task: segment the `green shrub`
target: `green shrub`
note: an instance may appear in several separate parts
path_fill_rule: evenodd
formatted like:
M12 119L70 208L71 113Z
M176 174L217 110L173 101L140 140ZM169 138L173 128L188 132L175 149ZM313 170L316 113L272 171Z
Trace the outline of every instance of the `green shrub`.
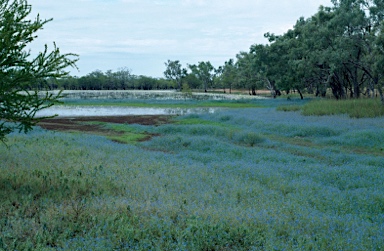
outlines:
M252 147L256 145L265 141L265 138L264 138L258 134L253 132L239 132L234 136L234 141L239 144L248 146Z
M332 128L326 127L313 126L311 127L298 127L296 133L295 131L293 136L302 137L327 137L336 136L341 134L341 131Z
M187 83L183 83L182 86L182 92L188 94L192 94L192 90L191 89Z

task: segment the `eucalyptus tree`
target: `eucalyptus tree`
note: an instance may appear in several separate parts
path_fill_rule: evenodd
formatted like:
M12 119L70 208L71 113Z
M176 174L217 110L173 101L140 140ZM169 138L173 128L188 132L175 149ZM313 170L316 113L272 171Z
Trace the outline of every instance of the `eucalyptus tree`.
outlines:
M190 71L183 79L183 87L185 83L187 85L189 89L197 89L201 88L202 84L202 82L198 79L196 75L191 72Z
M215 74L215 69L211 63L209 61L205 62L201 61L196 65L189 65L189 67L193 75L194 75L203 83L204 91L207 92L208 86L212 86Z
M301 35L300 30L295 27L293 30L289 30L285 35L283 41L284 50L287 50L288 52L285 57L286 70L280 82L281 88L285 90L288 93L293 90L298 92L302 100L304 90L313 93L314 91L314 83L311 70L307 65L305 58L307 52L304 43L307 42L300 39ZM318 85L316 89L318 92Z
M108 87L109 85L107 75L105 74L100 70L95 70L84 76L79 79L79 83L80 89L85 90L96 90L109 89Z
M289 30L284 34L280 36L271 35L267 33L265 36L273 43L266 47L268 53L264 60L268 67L266 73L268 83L270 83L272 78L274 85L269 88L275 91L275 95L279 95L279 90L285 90L287 94L293 90L297 91L300 95L301 99L303 99L303 91L306 87L306 80L304 72L301 66L305 53L298 38L300 34L297 29Z
M237 70L237 75L238 81L241 87L247 89L248 89L250 95L256 95L256 90L258 86L258 81L259 81L257 73L257 65L255 61L255 57L254 54L246 52L240 52L240 53L236 55L237 60L236 64Z
M133 89L134 87L133 81L132 79L133 77L130 69L126 67L121 67L123 68L119 68L118 71L113 73L113 77L115 80L117 89L124 90L129 89Z
M348 93L352 98L358 98L363 94L371 96L376 89L382 97L383 89L382 83L384 64L384 37L383 33L384 13L384 0L332 0L333 7L320 7L317 13L308 19L300 18L292 29L281 35L276 35L272 33L266 33L265 36L269 41L268 45L256 44L251 47L249 52L242 52L237 55L236 67L238 80L244 88L249 88L254 93L254 89L261 81L270 90L273 96L279 94L280 88L288 93L292 90L297 90L303 99L304 89L310 93L316 91L316 95L325 96L328 89L332 89L332 94L338 99L347 98ZM226 72L224 67L222 76L226 76Z
M270 40L268 41L272 43L268 45L257 44L250 46L250 54L252 55L253 67L253 75L254 81L258 82L258 85L266 87L270 91L272 96L275 97L281 94L279 83L286 69L286 65L284 56L287 51L283 50L279 43L275 43L279 37L268 33L264 35Z
M298 20L293 30L289 31L282 36L272 38L273 42L270 47L282 47L286 53L279 58L279 62L284 62L287 69L278 82L280 86L286 86L290 84L299 91L298 87L310 90L315 86L317 94L325 95L327 88L331 88L333 95L337 98L346 98L347 93L356 98L360 97L363 90L373 90L379 79L374 70L373 66L379 54L373 53L375 49L374 42L378 33L376 27L378 22L383 21L379 9L372 1L346 0L342 1L334 1L334 7L320 7L318 13L306 20L302 18ZM269 66L268 71L272 71Z
M61 54L59 48L53 42L53 49L49 50L46 44L43 51L34 56L26 49L30 43L37 39L36 32L44 28L42 27L53 19L42 20L38 15L34 20L30 20L32 8L25 0L0 0L0 140L4 141L6 135L14 131L27 132L41 119L34 117L38 111L51 106L57 101L60 96L50 94L46 91L43 96L37 90L36 85L43 86L49 89L47 85L47 79L53 80L70 75L65 69L69 66L76 67L75 63L78 59L77 55L73 54Z
M188 82L189 81L193 80L191 81L195 82L197 89L202 89L200 88L204 85L198 74L199 70L196 64L188 64L188 69L189 67L190 72L186 78L188 78Z
M220 66L215 69L214 74L213 81L215 88L219 88L223 89L223 92L226 93L225 87L222 80L223 74L224 69L223 66Z
M377 89L380 95L382 104L384 105L384 96L383 91L384 83L383 85L384 79L383 81L384 75L384 71L383 73L384 65L384 23L382 23L378 28L379 32L378 30L379 35L377 37L375 41L375 45L376 45L374 50L373 53L377 57L374 64L373 65L373 72L374 76L373 78L374 80L377 84Z
M352 53L350 46L347 46L345 42L346 38L344 32L344 26L339 19L340 14L335 11L335 8L325 7L320 7L318 12L310 18L306 20L302 19L296 23L295 30L298 34L297 39L304 56L298 65L301 68L307 82L309 89L316 88L316 95L325 95L329 86L332 90L333 95L337 98L346 98L347 93L353 91L348 71L350 66L347 61L351 59L350 54Z
M234 59L229 59L229 60L225 62L223 68L222 66L222 70L221 79L222 85L225 91L226 86L229 90L229 93L233 92L232 91L232 87L236 80L236 76L237 72L235 64Z
M118 84L115 77L114 76L114 72L113 74L112 70L107 70L105 73L106 83L107 81L106 88L108 90L113 90L118 88Z
M316 89L316 95L320 95L325 96L327 85L326 81L329 74L328 63L327 59L329 58L328 51L332 47L329 43L331 35L325 28L326 33L319 24L319 20L315 17L305 20L302 16L296 23L296 24L292 30L288 30L285 34L277 38L275 43L271 45L271 47L280 46L284 54L280 56L280 67L285 67L284 73L281 77L279 83L280 87L288 92L290 89L297 90L302 99L303 97L302 91L306 89L309 93L313 93Z
M333 18L328 22L330 30L334 30L338 32L338 36L334 40L333 44L339 57L342 61L340 65L343 68L345 79L352 97L359 98L366 78L366 72L362 71L364 57L368 54L371 44L370 39L371 35L370 30L371 30L368 18L367 19L365 10L361 8L361 3L364 1L356 0L344 0L342 1L335 1L335 7L333 8L334 14Z
M303 30L308 42L312 41L313 46L308 50L308 61L312 63L311 65L320 69L323 74L320 75L323 80L325 75L326 82L332 90L333 94L336 98L346 98L347 93L350 93L351 97L358 98L365 89L367 93L372 93L379 81L379 77L373 66L379 55L375 53L376 49L375 41L379 31L378 27L383 20L383 4L381 1L349 0L342 0L340 1L333 1L334 5L332 8L320 8L319 12L310 19Z
M374 97L375 87L380 94L383 105L384 105L383 88L382 82L384 65L380 64L384 60L383 47L383 38L384 6L384 2L381 0L364 0L360 1L360 5L363 10L366 17L366 22L365 29L367 34L366 39L366 43L364 44L367 48L367 52L364 57L361 64L359 67L367 74L369 78L367 90L369 96Z
M144 76L140 75L142 76L138 76L135 80L135 89L140 90L150 90L155 89L158 82L157 80L151 77Z
M169 61L165 62L166 69L164 72L164 74L165 78L171 81L174 81L178 87L179 90L183 89L182 88L182 79L187 75L187 71L184 67L183 69L182 66L179 60L171 61L173 60L167 60Z

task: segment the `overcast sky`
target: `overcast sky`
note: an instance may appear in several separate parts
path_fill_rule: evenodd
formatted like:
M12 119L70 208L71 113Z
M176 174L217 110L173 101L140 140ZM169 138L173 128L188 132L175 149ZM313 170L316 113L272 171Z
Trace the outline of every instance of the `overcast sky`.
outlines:
M115 71L123 67L131 69L133 74L157 77L162 77L165 69L164 63L168 60L179 60L185 68L188 64L196 64L200 61L209 61L216 67L224 64L228 59L233 58L241 51L247 51L252 44L268 42L262 35L267 32L281 34L292 28L298 18L302 16L307 18L316 13L320 5L331 6L330 0L67 0L63 1L53 0L29 0L35 17L38 13L42 19L53 18L53 21L45 25L44 30L38 32L38 38L31 46L32 52L42 51L45 43L50 47L55 40L62 53L72 52L80 55L79 70L72 70L70 75L83 76L97 69L104 72L108 70Z

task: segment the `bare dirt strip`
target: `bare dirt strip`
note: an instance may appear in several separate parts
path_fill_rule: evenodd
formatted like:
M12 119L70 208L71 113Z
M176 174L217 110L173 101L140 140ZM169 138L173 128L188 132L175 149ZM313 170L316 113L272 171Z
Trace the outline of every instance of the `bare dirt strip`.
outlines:
M163 124L171 123L171 119L175 116L161 115L151 115L135 116L110 116L70 117L60 117L45 119L38 123L38 126L48 130L63 131L74 131L101 134L109 133L107 132L111 131L100 125L94 125L87 122L101 122L123 124L155 125L155 126Z

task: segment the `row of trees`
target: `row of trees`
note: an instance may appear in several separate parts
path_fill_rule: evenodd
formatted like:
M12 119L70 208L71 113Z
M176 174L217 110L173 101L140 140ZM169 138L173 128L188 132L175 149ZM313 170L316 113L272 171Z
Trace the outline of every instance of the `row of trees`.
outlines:
M203 88L206 93L208 88L213 88L217 74L219 71L215 69L209 61L205 62L199 62L198 64L188 65L189 71L187 69L183 68L181 64L178 60L174 61L169 60L165 63L166 67L164 74L167 79L176 83L178 89L182 89L183 86L188 88L197 89Z
M166 79L177 81L179 89L183 80L192 87L198 84L203 86L206 91L207 87L226 88L244 88L249 90L250 94L255 95L257 89L269 89L274 97L284 91L288 93L296 90L302 97L305 92L324 97L329 89L336 99L358 98L362 95L373 97L379 94L384 105L383 87L384 61L384 2L380 0L332 0L333 7L320 7L317 13L308 19L300 18L291 30L282 35L276 35L272 33L264 34L270 43L251 45L249 52L240 52L235 59L231 59L215 70L209 62L201 62L197 65L188 65L190 73L183 69L178 61L167 61Z
M379 94L384 104L383 90L384 58L384 2L380 0L333 0L333 7L320 7L318 12L309 19L300 18L292 29L280 36L270 33L264 34L270 43L266 45L258 44L252 45L248 52L243 52L237 55L235 64L227 63L224 67L224 73L231 77L234 69L237 75L237 81L241 82L250 89L266 87L275 95L279 94L279 89L288 92L296 89L301 96L304 91L325 97L327 90L331 90L334 97L338 99L344 99L348 97L359 98L362 94L371 97L375 96L375 91Z
M104 72L98 70L94 71L84 76L80 77L71 77L60 79L58 82L52 79L47 81L50 89L82 90L151 90L172 89L176 89L175 83L171 81L164 79L160 79L144 76L137 76L132 74L128 68L122 68L115 72L111 70Z
M203 89L206 91L210 88L215 88L214 82L217 80L217 71L210 62L201 62L197 65L188 65L189 71L181 66L180 62L178 60L174 61L169 60L166 63L166 71L164 72L165 78L155 78L141 75L139 76L132 74L131 70L127 68L122 68L114 72L111 70L104 72L96 70L82 77L74 77L70 76L62 79L47 79L43 82L39 82L37 87L42 90L47 86L51 89L80 90L155 90L178 89L180 90L184 88Z

